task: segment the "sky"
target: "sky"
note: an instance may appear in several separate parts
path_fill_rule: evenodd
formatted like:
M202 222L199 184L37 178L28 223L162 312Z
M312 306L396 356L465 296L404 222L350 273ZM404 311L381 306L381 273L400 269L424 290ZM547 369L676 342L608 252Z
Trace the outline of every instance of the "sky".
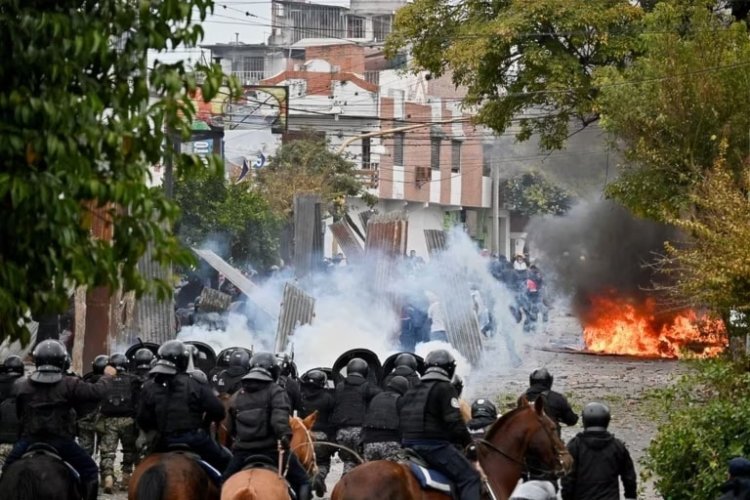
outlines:
M238 40L245 43L263 43L267 41L271 31L271 0L215 0L214 14L208 17L203 24L205 35L202 44L228 43ZM172 53L158 55L159 60L170 61L181 59L198 60L201 54L201 49L187 50L183 48ZM346 7L350 7L350 0L316 0L311 3ZM157 56L152 54L151 59ZM209 56L208 50L205 56Z

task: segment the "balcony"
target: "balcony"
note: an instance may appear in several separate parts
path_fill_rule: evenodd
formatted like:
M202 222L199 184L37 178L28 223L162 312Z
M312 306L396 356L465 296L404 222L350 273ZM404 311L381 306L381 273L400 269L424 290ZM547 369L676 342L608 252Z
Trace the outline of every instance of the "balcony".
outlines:
M378 85L379 87L380 79L380 71L365 71L364 74L364 80L371 84Z
M266 71L233 71L232 75L238 78L241 84L246 85L256 85L261 81L271 77L273 75Z
M353 171L354 175L362 184L366 189L377 189L379 184L379 164L375 163L369 163L369 168L355 170Z

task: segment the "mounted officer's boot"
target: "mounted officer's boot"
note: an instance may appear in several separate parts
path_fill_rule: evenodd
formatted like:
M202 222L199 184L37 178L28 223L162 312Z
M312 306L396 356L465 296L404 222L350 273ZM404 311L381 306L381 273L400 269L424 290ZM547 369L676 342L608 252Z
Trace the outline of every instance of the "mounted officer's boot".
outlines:
M113 493L114 487L114 479L112 475L108 475L103 478L102 484L104 493L109 494Z
M99 482L96 480L88 482L81 484L82 492L82 496L83 500L97 500L98 494Z
M312 492L311 487L309 483L299 487L299 489L297 493L297 500L311 500L312 498Z

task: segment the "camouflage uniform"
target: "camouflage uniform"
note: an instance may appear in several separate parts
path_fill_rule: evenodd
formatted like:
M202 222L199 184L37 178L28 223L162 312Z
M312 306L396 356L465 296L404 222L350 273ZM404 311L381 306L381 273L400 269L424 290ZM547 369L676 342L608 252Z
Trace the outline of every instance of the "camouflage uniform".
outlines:
M402 459L402 448L399 442L387 441L389 442L382 442L364 443L364 459L367 461L382 460L390 460L397 461Z
M361 439L362 427L345 427L338 430L336 437L336 440L339 445L344 446L358 453L360 452L361 444ZM343 473L347 473L359 464L356 457L349 452L343 449L339 449L339 456L344 464Z
M97 433L96 426L96 414L88 415L82 418L77 421L78 429L78 440L79 444L89 455L94 456L94 450Z
M316 463L318 467L318 474L325 479L329 473L331 456L335 451L329 444L314 444L316 459ZM312 431L311 434L315 442L330 442L329 438L327 433L319 431Z
M14 446L14 444L0 444L0 469L4 466L6 458L10 453L12 450Z
M102 477L110 476L114 476L114 463L118 442L122 442L123 459L122 460L122 472L125 474L130 474L137 457L136 448L136 443L137 433L133 417L107 417L101 416L97 428L101 437L101 442L99 447L101 458L100 468Z

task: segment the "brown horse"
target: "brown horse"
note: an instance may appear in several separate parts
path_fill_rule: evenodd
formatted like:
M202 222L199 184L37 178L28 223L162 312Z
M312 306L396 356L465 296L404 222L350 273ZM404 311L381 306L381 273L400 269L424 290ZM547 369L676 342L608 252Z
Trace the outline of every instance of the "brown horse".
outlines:
M262 468L254 468L238 472L225 481L221 493L221 500L286 500L290 498L286 481L280 472ZM317 419L317 411L303 419L296 417L290 417L289 423L292 430L292 438L290 444L290 449L299 459L303 467L311 478L317 473L316 459L312 436L310 432Z
M186 454L178 452L170 452L148 455L137 467L129 483L128 494L128 500L219 500L219 489L195 460Z
M560 476L569 470L572 465L572 460L564 444L557 435L555 424L544 413L540 397L532 407L524 397L520 406L504 415L491 426L485 438L476 442L477 446L479 463L496 498L500 500L507 500L519 481L524 468L526 455L533 452L541 463L549 468L548 472ZM356 467L339 481L332 492L331 500L372 500L384 498L391 500L450 500L448 495L435 491L423 490L406 464L387 461L373 461Z

